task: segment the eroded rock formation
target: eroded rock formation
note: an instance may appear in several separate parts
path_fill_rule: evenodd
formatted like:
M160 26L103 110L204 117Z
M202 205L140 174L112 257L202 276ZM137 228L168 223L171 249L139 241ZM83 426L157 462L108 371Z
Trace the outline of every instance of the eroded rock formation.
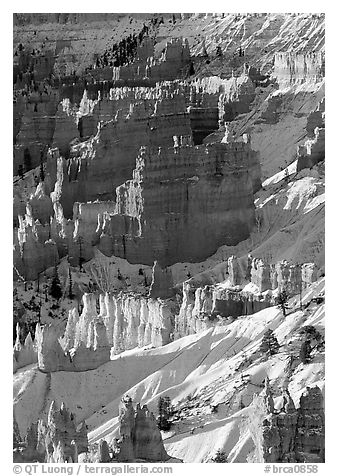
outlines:
M119 420L120 424L119 437L115 442L114 447L114 453L116 453L116 459L121 462L144 460L149 462L164 461L170 459L164 448L161 433L157 425L155 417L148 409L145 404L142 408L138 403L135 410L130 398L126 397L121 402L119 412Z
M317 279L317 267L312 263L306 263L302 265L292 265L285 260L274 265L268 265L261 259L249 257L245 260L232 256L225 262L220 280L223 284L208 284L204 285L197 279L191 278L183 283L182 290L183 295L179 313L175 320L175 338L204 330L215 325L219 318L226 318L230 321L238 316L249 315L271 306L275 305L275 292L284 290L291 296L301 293Z
M289 393L288 389L284 389L282 394L283 400L283 406L279 411L274 408L274 402L271 390L267 382L265 389L260 397L262 399L265 412L261 422L261 454L262 462L273 463L287 462L318 463L324 462L324 436L325 426L323 406L323 396L321 390L317 387L308 387L300 397L298 409L295 405Z
M18 369L23 367L37 362L38 360L37 345L35 341L33 341L30 331L27 335L23 344L21 344L20 339L20 327L17 323L16 335L16 339L15 344L13 350L13 370L14 372Z
M45 372L66 371L81 371L94 369L109 361L111 353L117 354L126 350L147 345L160 346L167 344L172 338L176 305L174 301L141 297L124 294L112 297L107 294L100 296L100 313L98 314L96 308L96 297L92 294L84 294L83 299L84 309L79 317L76 309L70 310L65 330L58 324L49 324L42 327L38 325L36 331L36 337L39 369Z
M77 462L77 458L78 454L88 451L88 441L86 424L83 422L78 427L73 413L69 412L62 402L59 410L53 400L50 406L47 421L41 420L31 425L23 442L19 443L13 456L14 462L45 462L50 463L59 462Z

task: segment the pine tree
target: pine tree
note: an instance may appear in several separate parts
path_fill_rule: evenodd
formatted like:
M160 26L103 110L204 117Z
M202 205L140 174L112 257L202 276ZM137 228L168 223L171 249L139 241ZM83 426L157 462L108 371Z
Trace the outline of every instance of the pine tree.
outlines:
M21 163L18 167L18 174L21 179L25 178L24 177L24 171L23 166Z
M25 172L28 172L31 168L32 165L31 156L28 148L25 148L24 151L24 159L23 157L24 164L24 168Z
M171 421L170 423L169 419L172 415L172 407L170 398L166 396L167 397L160 397L158 403L158 412L159 414L157 420L158 426L160 430L167 431L169 430L171 426Z
M55 265L54 276L51 284L50 291L50 295L54 298L58 300L62 297L62 289L61 287L57 269L57 265Z
M210 462L215 463L228 463L228 461L226 453L220 450L217 450L216 455L211 458Z
M68 297L70 300L74 299L73 287L71 271L69 267L69 288Z
M44 182L45 178L45 176L43 164L42 160L41 158L40 165L40 170L39 175L41 183L42 182Z
M189 76L191 76L195 74L195 71L193 63L194 62L190 62L189 71Z
M278 307L282 310L284 318L286 316L286 312L288 299L289 297L286 291L284 290L283 290L277 295L276 302Z
M79 245L79 266L81 272L82 270L82 266L85 260L83 257L82 250L83 240L82 236L80 236L77 238L77 242Z
M311 352L312 350L311 345L309 340L305 340L302 344L300 350L300 356L299 356L302 363L305 364L309 363L311 359Z
M267 354L269 357L273 355L278 353L280 345L279 345L278 341L273 332L270 328L264 334L262 340L259 350L262 354Z

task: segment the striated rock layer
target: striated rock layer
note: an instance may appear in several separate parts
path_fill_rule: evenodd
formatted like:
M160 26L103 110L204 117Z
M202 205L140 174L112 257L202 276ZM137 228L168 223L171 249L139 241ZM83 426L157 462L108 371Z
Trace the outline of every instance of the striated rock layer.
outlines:
M257 170L260 166L255 153L245 142L204 146L179 146L167 149L141 148L133 175L133 179L118 187L116 203L117 214L109 216L103 226L101 235L111 236L110 248L105 240L105 249L98 242L98 247L104 254L124 257L130 262L142 262L149 265L156 259L163 268L179 261L200 261L210 255L222 244L234 245L248 237L254 221L253 193L257 188Z

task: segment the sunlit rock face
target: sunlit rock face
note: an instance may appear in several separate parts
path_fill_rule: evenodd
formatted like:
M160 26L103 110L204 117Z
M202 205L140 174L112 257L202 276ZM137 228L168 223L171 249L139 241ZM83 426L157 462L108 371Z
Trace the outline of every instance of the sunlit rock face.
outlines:
M28 462L67 463L77 462L77 458L78 454L88 451L88 440L86 424L83 422L78 427L74 414L67 409L64 403L58 408L56 402L52 401L48 411L48 415L46 420L39 419L38 422L31 424L25 436L24 440L18 442L18 448L14 451L13 458L14 462Z
M115 444L116 457L118 461L122 462L139 460L143 460L148 462L167 461L170 457L165 450L162 439L161 433L157 425L155 417L148 409L146 405L142 407L138 403L135 410L131 400L127 397L121 400L119 411L119 420L120 424L119 433L119 438Z
M96 297L92 294L84 294L83 299L84 306L80 316L76 309L70 310L65 329L54 323L45 325L41 328L37 324L35 345L37 350L37 359L39 369L44 372L68 371L73 372L95 369L110 360L111 356L136 347L143 347L149 345L159 347L167 344L173 339L174 323L177 306L174 300L164 300L120 293L118 296L111 296L107 293L100 296L100 311L98 315L96 308ZM33 356L36 362L36 352ZM18 355L17 350L13 354ZM24 356L22 350L20 355Z
M260 424L257 429L261 437L261 458L261 462L290 462L319 463L325 461L324 449L325 433L325 424L323 406L323 395L319 387L307 387L300 397L298 409L286 388L282 390L283 403L282 409L278 412L274 407L274 402L272 393L270 388L266 385L265 389L260 396L263 412Z

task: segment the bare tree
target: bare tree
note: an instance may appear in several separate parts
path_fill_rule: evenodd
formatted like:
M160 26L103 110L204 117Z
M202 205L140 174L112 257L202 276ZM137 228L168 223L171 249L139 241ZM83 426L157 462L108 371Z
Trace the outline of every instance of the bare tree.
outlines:
M114 271L114 267L112 262L110 262L106 259L100 257L95 260L88 269L89 274L90 273L91 277L98 287L102 293L108 292L112 292L114 289L114 285L116 278Z

